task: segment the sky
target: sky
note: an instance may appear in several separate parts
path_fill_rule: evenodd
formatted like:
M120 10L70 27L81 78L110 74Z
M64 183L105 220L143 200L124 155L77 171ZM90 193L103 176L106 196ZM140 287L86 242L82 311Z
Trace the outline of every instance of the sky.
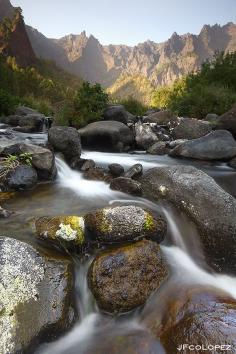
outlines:
M216 23L223 25L229 22L236 22L236 0L38 0L11 0L12 6L19 6L22 8L26 23L36 28L46 36L52 38L59 38L71 33L78 34L85 30L88 35L92 34L103 44L120 44L135 45L149 39L155 42L161 42L166 40L175 32L182 34L189 32L195 34L199 33L204 24L214 25Z

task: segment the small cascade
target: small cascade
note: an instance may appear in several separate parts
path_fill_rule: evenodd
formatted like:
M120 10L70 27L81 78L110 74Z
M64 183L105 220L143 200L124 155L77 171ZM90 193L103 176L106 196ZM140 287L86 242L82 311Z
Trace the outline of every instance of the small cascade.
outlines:
M109 187L109 185L104 182L100 181L94 181L88 180L83 178L82 173L71 169L60 157L56 157L56 163L58 171L58 181L61 186L72 190L78 195L82 198L101 198L108 201L115 198L124 196L123 194L118 192L112 191Z

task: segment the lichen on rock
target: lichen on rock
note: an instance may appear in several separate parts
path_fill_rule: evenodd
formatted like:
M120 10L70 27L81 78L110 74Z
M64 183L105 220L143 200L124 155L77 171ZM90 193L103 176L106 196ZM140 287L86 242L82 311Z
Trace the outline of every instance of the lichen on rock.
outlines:
M42 217L36 220L35 224L36 228L36 233L39 238L46 239L55 242L60 246L63 241L63 245L68 242L76 246L82 245L85 241L85 230L84 221L83 217L75 216L59 216L57 217Z
M152 239L158 242L162 241L166 232L166 222L160 217L156 217L149 211L145 210L140 207L130 205L128 206L122 206L111 208L105 208L85 216L85 226L90 232L92 238L101 242L108 243L130 241L138 240L143 238Z

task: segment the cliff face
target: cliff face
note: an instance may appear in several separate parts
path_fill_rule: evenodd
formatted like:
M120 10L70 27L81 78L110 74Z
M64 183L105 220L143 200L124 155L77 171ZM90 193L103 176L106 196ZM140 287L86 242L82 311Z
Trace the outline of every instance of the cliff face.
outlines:
M0 22L6 17L12 17L13 13L14 13L14 9L9 0L0 0Z
M97 39L92 36L87 37L85 31L78 35L69 35L58 40L42 39L41 34L34 36L35 30L28 28L28 32L34 49L38 56L54 59L57 63L73 73L91 82L99 82L105 87L112 86L120 76L134 76L139 75L148 79L155 85L164 85L172 83L175 79L200 68L201 63L205 60L212 57L216 51L236 51L236 25L231 22L224 26L204 26L199 35L188 34L180 36L175 32L170 39L160 44L149 41L145 42L133 47L122 45L116 45L102 46Z
M36 62L36 58L26 31L24 20L21 14L21 9L14 9L11 5L9 1L5 0L0 0L0 11L2 17L0 21L0 54L6 57L10 56L15 57L18 64L23 67L30 66ZM3 22L4 18L8 18L7 23Z

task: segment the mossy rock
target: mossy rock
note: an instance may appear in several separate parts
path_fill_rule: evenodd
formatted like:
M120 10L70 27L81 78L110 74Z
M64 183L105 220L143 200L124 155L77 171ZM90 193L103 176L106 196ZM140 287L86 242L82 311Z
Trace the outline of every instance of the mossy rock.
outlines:
M85 217L85 226L90 231L92 239L105 243L124 242L138 240L146 238L147 239L151 239L159 243L163 240L167 229L166 222L160 217L154 216L151 212L136 206L124 206L112 208L106 208L99 210L94 213L88 214Z
M110 313L120 313L129 311L144 304L152 293L160 287L163 281L167 278L169 271L159 245L152 241L144 240L135 243L104 251L97 256L91 265L88 274L88 280L89 286L95 298L100 309Z
M58 216L54 217L41 217L35 221L36 233L37 237L41 239L50 241L56 244L62 248L66 248L67 249L75 246L77 247L82 246L85 242L85 235L84 218L79 216Z

